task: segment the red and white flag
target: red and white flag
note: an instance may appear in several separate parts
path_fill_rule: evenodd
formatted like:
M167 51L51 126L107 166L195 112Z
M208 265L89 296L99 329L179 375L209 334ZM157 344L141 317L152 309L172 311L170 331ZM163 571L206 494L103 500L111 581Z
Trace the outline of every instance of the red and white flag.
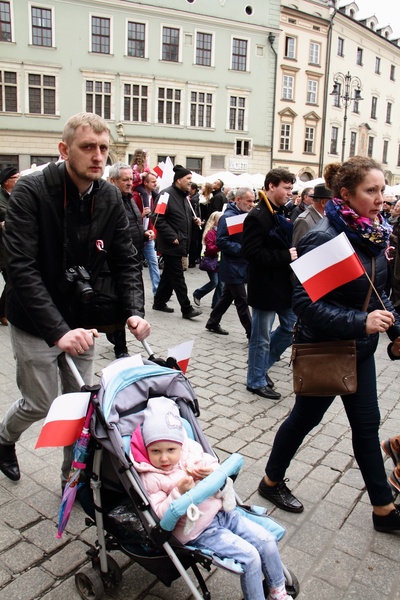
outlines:
M237 233L241 233L243 230L244 225L244 221L248 214L249 213L244 213L230 217L227 217L226 222L229 236Z
M362 264L350 243L345 233L343 232L333 239L312 250L293 262L290 266L294 272L313 302L319 299L334 289L359 277L366 272Z
M80 436L84 423L90 398L90 392L77 392L73 393L68 393L57 397L52 403L42 428L38 439L35 448L47 447L68 446L75 442Z
M152 169L152 170L157 176L157 177L161 178L163 174L163 171L164 163L159 163L157 166Z
M186 373L193 348L194 340L190 340L168 349L168 357L172 357L176 359L177 362L183 373Z
M167 207L169 197L169 193L163 193L158 200L156 205L154 209L154 213L157 214L165 214Z

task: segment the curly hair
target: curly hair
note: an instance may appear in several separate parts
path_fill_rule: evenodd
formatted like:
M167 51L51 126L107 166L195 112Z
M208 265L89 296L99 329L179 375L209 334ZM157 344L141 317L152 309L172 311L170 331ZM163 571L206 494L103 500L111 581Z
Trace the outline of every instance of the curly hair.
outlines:
M358 185L362 182L369 171L376 169L383 172L381 165L378 162L371 158L360 156L354 156L342 163L331 163L327 165L324 170L324 178L327 186L333 193L336 198L341 198L340 189L345 188L353 195Z

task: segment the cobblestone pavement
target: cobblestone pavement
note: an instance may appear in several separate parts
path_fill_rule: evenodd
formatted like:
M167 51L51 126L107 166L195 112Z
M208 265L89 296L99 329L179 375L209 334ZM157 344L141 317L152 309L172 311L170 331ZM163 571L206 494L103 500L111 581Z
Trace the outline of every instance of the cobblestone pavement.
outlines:
M301 515L287 513L269 506L272 514L288 531L279 545L283 561L298 577L301 587L300 598L307 600L400 600L400 535L387 535L375 532L372 527L371 510L358 469L354 462L348 424L341 402L337 399L318 428L306 439L288 471L289 485L306 506ZM153 311L147 268L144 273L147 294L148 318L153 327L149 343L156 354L166 357L167 348L186 340L196 339L187 374L198 396L201 410L200 423L221 459L235 450L245 456L245 465L234 486L244 502L268 505L256 492L277 427L290 411L293 400L288 350L270 372L283 398L278 402L262 399L247 392L245 388L247 342L233 306L221 321L230 336L218 336L204 329L210 309L211 295L202 300L203 316L192 321L182 320L176 298L169 303L176 309L171 315ZM56 526L60 497L61 449L33 449L42 424L38 423L27 431L16 447L23 477L17 484L0 475L0 600L63 599L75 600L80 597L75 587L74 575L87 561L86 551L95 538L95 528L86 528L84 514L79 506L74 507L66 532L60 541L56 539ZM123 578L119 587L106 594L106 598L130 600L152 599L181 600L191 597L186 586L180 579L167 588L121 553L114 551L113 556L123 568ZM386 339L382 338L376 357L382 422L381 439L400 432L400 420L398 373L400 366L386 358ZM15 372L7 328L0 326L0 416L19 396L15 381ZM239 600L241 596L238 577L214 568L207 578L212 600ZM103 334L97 344L96 373L113 359L112 348ZM185 275L190 293L206 280L206 274L191 268ZM142 347L131 337L129 344L131 354L142 352ZM393 468L387 461L388 472Z

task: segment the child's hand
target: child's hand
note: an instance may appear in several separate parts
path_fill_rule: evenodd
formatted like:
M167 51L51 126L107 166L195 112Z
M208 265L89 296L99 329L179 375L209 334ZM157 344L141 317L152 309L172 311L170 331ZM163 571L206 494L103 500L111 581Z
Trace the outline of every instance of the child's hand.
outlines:
M195 485L193 478L189 475L188 475L184 477L177 483L177 488L179 492L181 495L193 488Z
M193 468L191 471L192 476L193 474L194 479L200 480L203 479L213 472L213 471L212 467L203 467L201 468L197 468L199 469Z

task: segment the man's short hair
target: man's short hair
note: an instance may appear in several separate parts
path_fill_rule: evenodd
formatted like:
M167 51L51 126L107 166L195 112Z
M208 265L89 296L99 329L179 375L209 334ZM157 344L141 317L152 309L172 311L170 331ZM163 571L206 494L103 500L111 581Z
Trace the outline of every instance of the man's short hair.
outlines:
M74 138L75 132L78 127L90 127L96 134L100 134L104 132L110 133L109 126L103 118L94 113L86 112L82 112L76 114L69 118L65 125L63 130L62 139L65 143L70 144Z
M282 182L295 184L296 178L294 174L283 168L276 168L269 171L266 175L264 185L265 190L268 191L270 183L277 186Z
M118 179L121 177L121 173L120 173L122 169L129 169L131 172L131 168L129 164L121 162L117 162L111 166L109 170L109 174L108 175L110 179Z
M252 188L247 186L244 186L237 189L235 196L237 198L243 198L244 195L249 192L253 194L254 193Z

